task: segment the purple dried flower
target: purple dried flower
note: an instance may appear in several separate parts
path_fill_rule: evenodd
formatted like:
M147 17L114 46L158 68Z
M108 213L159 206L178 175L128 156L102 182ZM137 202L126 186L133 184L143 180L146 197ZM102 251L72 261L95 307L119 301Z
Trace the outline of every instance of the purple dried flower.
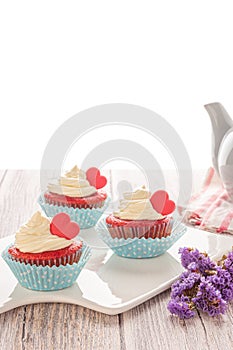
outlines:
M187 319L192 318L195 314L194 310L193 312L194 306L191 302L190 304L189 298L182 295L181 297L176 297L175 299L171 299L169 302L167 307L168 309L172 314L176 315L181 319Z
M171 298L168 305L168 310L172 313L183 319L192 318L195 314L195 309L198 309L209 314L210 316L214 316L225 313L227 306L227 302L233 300L233 251L226 256L223 256L221 260L217 263L213 262L206 253L201 253L196 249L184 248L180 248L181 260L182 264L186 269L186 271L182 273L178 281L177 281L172 285Z
M231 252L227 255L226 259L223 260L223 265L226 270L231 274L232 280L233 278L233 251Z
M209 270L215 270L217 265L210 259L208 255L204 253L200 253L198 249L193 249L185 247L179 249L179 253L181 254L181 262L183 266L187 269L191 271L199 272L203 274L204 274Z
M195 304L196 308L202 310L202 311L207 313L211 316L215 316L220 314L224 314L226 310L227 306L227 302L223 299L221 294L219 290L215 288L215 286L203 277L202 277L196 297L193 298L192 301Z
M229 301L233 299L233 280L230 273L228 271L221 267L217 267L216 274L211 276L208 276L206 279L218 290L219 290L222 296L225 301Z
M175 282L173 284L171 288L172 292L171 293L171 298L175 298L182 295L182 294L191 295L196 291L194 291L196 287L199 283L201 277L200 274L188 271L186 271L182 273L179 279Z
M187 268L191 262L192 263L198 261L199 257L199 251L197 249L193 249L186 247L179 249L179 254L181 254L181 262L183 266L183 267Z

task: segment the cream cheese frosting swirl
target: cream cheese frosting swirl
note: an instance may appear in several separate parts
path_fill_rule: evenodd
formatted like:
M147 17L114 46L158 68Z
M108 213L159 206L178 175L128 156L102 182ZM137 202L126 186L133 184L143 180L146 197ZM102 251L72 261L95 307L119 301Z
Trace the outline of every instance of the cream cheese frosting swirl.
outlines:
M157 212L153 207L150 201L151 193L146 190L145 186L143 186L138 189L132 192L128 192L123 194L123 198L120 202L119 210L116 212L114 212L114 216L124 220L158 220L164 218L164 216Z
M64 176L61 176L59 180L57 180L53 181L48 184L48 191L58 194L67 196L72 197L85 197L89 196L93 194L97 191L95 187L90 185L89 181L86 178L86 173L78 168L77 166L74 166L70 171L66 172Z
M26 253L40 253L44 252L57 250L65 248L71 245L73 241L63 238L61 238L50 233L50 221L46 218L42 216L40 212L36 212L32 217L26 224L22 226L16 234L15 243L16 248L18 248L21 252Z

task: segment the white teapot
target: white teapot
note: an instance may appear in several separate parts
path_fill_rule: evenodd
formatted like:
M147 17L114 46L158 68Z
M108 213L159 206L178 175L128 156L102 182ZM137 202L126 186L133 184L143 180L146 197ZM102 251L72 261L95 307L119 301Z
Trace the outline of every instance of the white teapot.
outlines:
M212 159L214 167L216 171L219 175L232 201L233 201L233 122L229 115L223 106L219 103L212 103L204 105L210 117L213 131L212 136Z

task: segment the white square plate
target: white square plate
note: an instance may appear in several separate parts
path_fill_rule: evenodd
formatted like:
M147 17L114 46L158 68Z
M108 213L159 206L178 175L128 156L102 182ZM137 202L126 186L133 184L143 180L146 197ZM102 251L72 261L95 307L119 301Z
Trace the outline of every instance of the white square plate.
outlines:
M69 303L83 306L106 314L113 315L126 311L155 296L170 287L182 271L182 268L179 261L178 248L185 246L196 247L202 251L206 251L213 258L218 258L223 254L230 250L233 245L233 236L218 235L195 229L188 228L187 233L171 248L163 255L158 257L147 259L127 259L116 256L103 242L99 240L94 229L82 230L80 235L92 248L92 256L73 286L64 290L49 292L40 292L28 290L20 286L7 265L0 256L0 314L22 305L47 302ZM4 250L7 245L14 241L14 236L10 236L0 240L0 253Z

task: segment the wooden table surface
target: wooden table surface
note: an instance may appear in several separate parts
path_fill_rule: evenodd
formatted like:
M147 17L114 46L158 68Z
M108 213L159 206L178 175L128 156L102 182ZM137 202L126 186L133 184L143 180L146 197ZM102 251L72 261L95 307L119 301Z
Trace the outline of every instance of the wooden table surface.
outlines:
M233 349L233 304L229 306L227 313L222 317L213 319L203 314L199 314L193 319L183 322L174 317L170 316L166 308L170 293L169 290L137 307L120 315L112 316L105 315L79 306L63 304L40 304L24 306L0 315L0 350L21 349L61 350L78 349L110 350L127 349L131 350L138 349L142 350L171 349L215 349L228 350ZM0 204L1 222L0 237L14 234L21 224L27 220L38 207L37 202L40 187L38 171L18 170L2 170L0 174Z

